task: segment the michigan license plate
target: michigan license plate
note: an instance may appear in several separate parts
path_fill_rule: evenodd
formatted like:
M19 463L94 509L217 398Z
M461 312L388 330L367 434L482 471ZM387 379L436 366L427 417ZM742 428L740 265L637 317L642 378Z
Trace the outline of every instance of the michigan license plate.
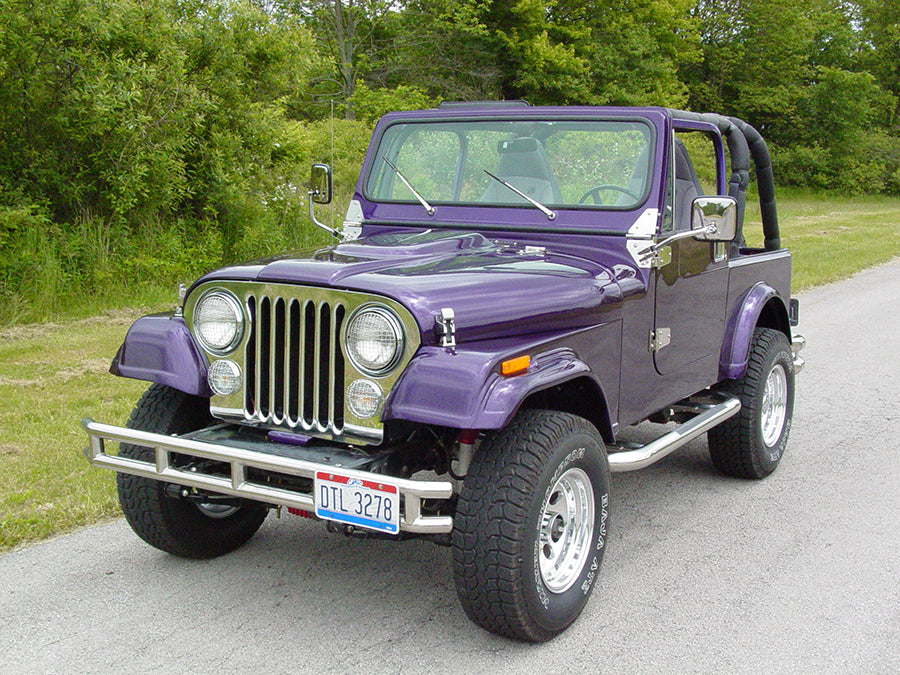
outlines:
M400 500L398 487L388 482L364 480L348 476L332 471L317 471L314 480L315 502L315 512L318 517L383 532L394 534L399 533L399 522Z

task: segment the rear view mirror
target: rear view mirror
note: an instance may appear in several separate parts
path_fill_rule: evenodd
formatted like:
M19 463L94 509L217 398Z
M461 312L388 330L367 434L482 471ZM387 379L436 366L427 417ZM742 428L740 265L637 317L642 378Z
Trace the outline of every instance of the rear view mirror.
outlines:
M732 241L736 235L737 203L734 198L726 196L702 196L694 199L692 205L692 230L696 230L695 238L702 241L725 242Z
M312 164L309 192L311 201L320 204L327 204L331 202L332 198L332 174L330 166L323 164Z

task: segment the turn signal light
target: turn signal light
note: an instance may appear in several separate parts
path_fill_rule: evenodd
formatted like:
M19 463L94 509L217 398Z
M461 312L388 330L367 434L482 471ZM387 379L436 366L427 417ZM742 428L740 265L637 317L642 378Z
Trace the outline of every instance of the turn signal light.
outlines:
M530 365L530 355L526 355L505 361L501 365L501 371L504 376L510 376L518 374L525 371Z

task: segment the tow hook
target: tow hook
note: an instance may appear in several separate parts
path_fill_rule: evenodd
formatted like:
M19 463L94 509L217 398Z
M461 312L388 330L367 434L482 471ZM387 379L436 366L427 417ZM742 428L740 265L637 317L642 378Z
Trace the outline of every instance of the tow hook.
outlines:
M325 522L327 529L330 533L341 534L348 537L367 538L374 534L364 529L358 528L351 524L343 524L330 520Z

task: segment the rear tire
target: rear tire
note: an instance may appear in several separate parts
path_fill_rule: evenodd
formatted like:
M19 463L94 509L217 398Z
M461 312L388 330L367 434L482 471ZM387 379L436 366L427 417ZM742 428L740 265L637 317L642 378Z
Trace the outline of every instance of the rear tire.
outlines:
M579 616L594 586L605 550L609 511L609 468L604 445L593 425L582 418L564 413L531 410L520 412L509 426L486 440L475 455L461 491L452 534L454 573L457 591L465 612L475 623L492 632L518 639L540 643L563 631Z
M154 547L177 556L199 559L215 557L230 552L247 542L259 528L267 515L267 507L254 502L243 500L239 506L200 504L166 495L166 482L120 473L117 478L119 502L128 523L139 537ZM205 427L212 421L207 399L189 395L161 384L152 384L137 403L126 426L130 428L163 434L182 434ZM122 444L119 456L154 462L155 453L152 448Z
M774 471L783 456L792 423L794 400L794 368L791 348L784 334L774 329L758 328L754 333L750 349L748 366L743 376L728 383L725 389L739 398L742 406L738 414L708 432L709 451L713 463L721 472L735 477L761 479Z

